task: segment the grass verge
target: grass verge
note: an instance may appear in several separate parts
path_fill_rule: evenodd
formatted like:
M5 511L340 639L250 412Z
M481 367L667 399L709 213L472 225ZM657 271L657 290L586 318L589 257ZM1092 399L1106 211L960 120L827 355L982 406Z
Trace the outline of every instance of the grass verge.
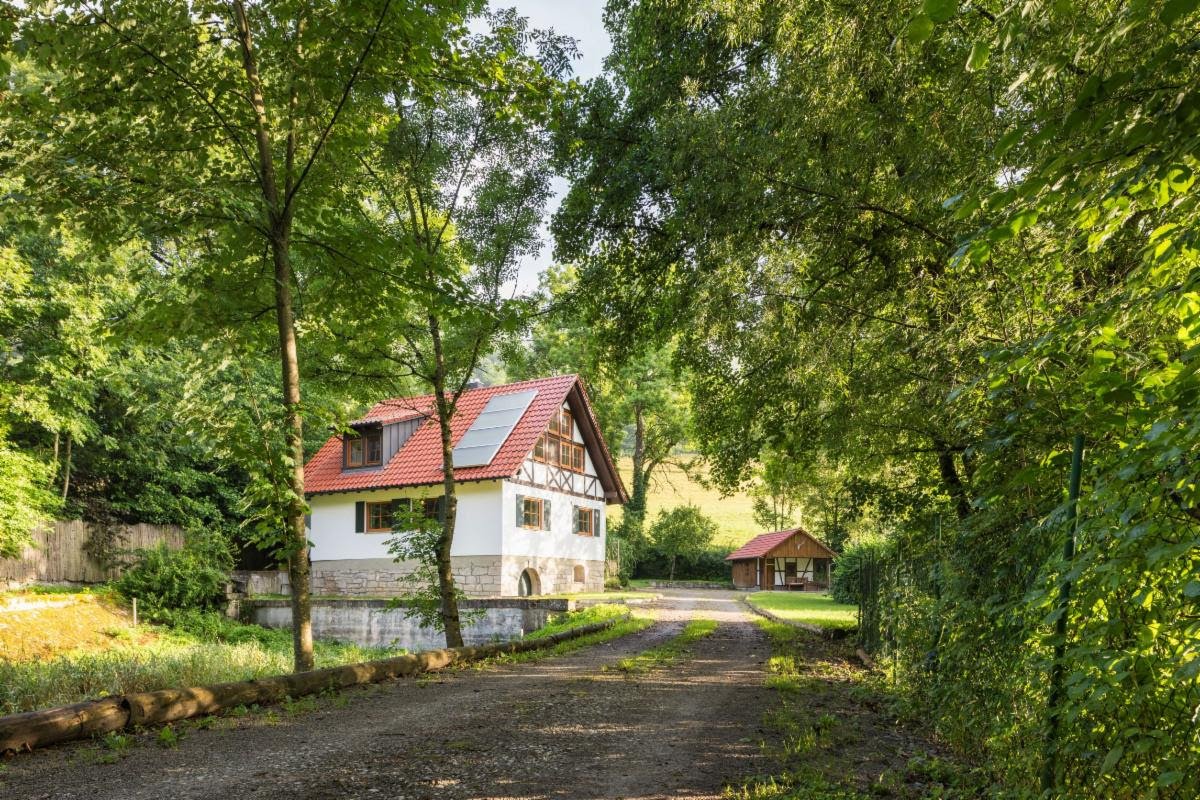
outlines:
M557 644L545 649L500 655L476 663L470 666L479 669L498 664L524 663L547 657L561 655L580 649L609 641L641 631L653 624L653 620L643 616L631 615L625 606L611 604L601 604L583 610L559 614L546 626L527 635L525 639L538 639L586 625L609 620L618 620L610 627L601 631Z
M75 650L42 660L18 661L0 659L0 715L58 706L110 695L251 679L286 673L293 670L291 632L233 622L216 613L187 612L174 615L170 626L142 626L111 631L114 643L104 651ZM315 642L316 667L320 668L393 656L405 651L389 648L372 648L326 641ZM143 636L144 629L152 629L154 636Z
M690 645L696 641L709 635L716 629L717 623L711 620L697 619L688 623L680 634L663 644L619 661L613 668L629 675L643 674L652 670L668 666L680 660L690 652Z
M823 592L760 591L747 596L747 601L756 607L768 611L786 621L805 623L828 629L850 630L857 626L857 605L835 603L830 594Z
M802 797L808 800L865 800L882 797L907 800L976 798L990 796L984 772L945 756L925 732L898 724L894 701L881 679L854 664L850 642L829 640L785 623L760 618L757 622L770 638L771 648L766 684L777 692L774 704L764 716L765 727L773 735L764 747L777 765L773 775L756 777L726 791L728 800L783 800Z

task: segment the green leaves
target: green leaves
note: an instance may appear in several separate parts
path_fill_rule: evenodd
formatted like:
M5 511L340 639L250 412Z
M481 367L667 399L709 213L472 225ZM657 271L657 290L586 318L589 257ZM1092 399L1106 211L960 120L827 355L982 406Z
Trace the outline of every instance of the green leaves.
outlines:
M990 54L990 44L986 41L980 40L973 43L969 53L966 65L967 70L972 72L981 70L987 65Z
M935 27L935 24L932 18L925 14L921 14L910 19L905 30L905 36L909 43L915 45L919 45L928 39L932 34Z
M957 0L924 0L923 7L924 15L928 17L933 23L938 24L945 23L956 15L958 4Z
M1159 19L1164 25L1171 26L1186 16L1192 14L1200 4L1197 0L1168 0L1163 5L1159 15Z

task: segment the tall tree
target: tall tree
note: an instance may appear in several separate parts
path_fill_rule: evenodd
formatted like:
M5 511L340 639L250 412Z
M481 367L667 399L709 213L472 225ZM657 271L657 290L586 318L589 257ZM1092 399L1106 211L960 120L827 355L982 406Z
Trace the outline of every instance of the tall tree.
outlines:
M232 318L254 319L266 309L274 316L280 371L280 416L289 475L282 541L290 572L296 669L313 667L307 544L305 529L303 418L296 296L323 266L349 255L329 252L326 241L356 204L346 196L362 145L386 109L387 98L397 85L426 86L450 57L450 43L462 29L464 13L478 5L470 2L401 3L390 0L356 3L298 1L249 6L241 1L164 5L150 0L119 0L105 3L30 4L19 19L19 47L34 70L11 93L10 119L30 186L46 212L82 215L94 237L113 242L139 231L147 241L172 243L155 251L167 269L180 272L193 291L192 302L211 304Z
M636 343L599 336L581 310L587 303L580 295L578 270L571 265L551 266L543 275L540 290L543 312L530 318L529 327L507 341L502 349L509 374L526 379L553 373L577 372L585 378L594 397L600 428L611 447L623 449L631 458L631 489L618 534L636 547L644 543L644 527L648 489L664 467L672 463L671 456L686 441L689 422L689 404L684 379L674 363L674 345L646 341Z
M337 329L360 370L382 369L407 386L414 381L430 390L440 434L444 497L440 534L433 545L442 622L448 647L463 645L451 556L457 512L454 457L454 422L460 398L500 332L515 329L529 309L529 302L506 292L522 259L540 249L538 230L550 191L548 125L574 50L574 42L548 31L529 30L528 21L510 10L486 15L487 33L470 37L463 46L464 84L421 93L395 92L384 145L363 157L372 216L396 259L408 262L414 279L405 296L377 304L377 315L359 309L352 322ZM379 274L364 274L363 288L379 282ZM390 296L367 288L376 297Z
M894 521L887 611L902 680L922 698L947 737L965 748L986 747L1005 778L1031 788L1050 765L1049 792L1087 796L1135 793L1149 785L1194 795L1196 744L1184 732L1200 698L1194 621L1184 607L1197 593L1196 393L1198 92L1195 3L967 5L939 2L874 4L868 9L815 2L737 4L618 0L607 7L614 45L609 74L589 86L560 140L575 182L554 223L559 257L579 262L592 325L629 339L678 331L681 357L691 370L698 443L727 485L743 480L765 447L830 458L856 476L880 480ZM1088 435L1090 467L1074 562L1063 561L1066 445L1077 431ZM1072 682L1064 704L1047 710L1046 663ZM1067 614L1066 640L1042 620ZM1069 585L1079 606L1059 603Z

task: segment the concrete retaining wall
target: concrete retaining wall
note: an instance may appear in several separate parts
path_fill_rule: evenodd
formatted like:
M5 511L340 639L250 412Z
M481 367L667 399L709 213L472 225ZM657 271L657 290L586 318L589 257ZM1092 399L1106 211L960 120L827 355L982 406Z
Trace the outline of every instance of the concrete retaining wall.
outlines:
M351 642L365 646L392 646L414 651L444 646L444 634L433 629L421 627L406 608L390 608L387 600L365 598L361 599L315 600L310 607L314 638ZM471 616L470 621L464 620L463 637L466 646L518 639L544 626L554 614L573 609L572 602L564 599L498 598L464 600L459 604L464 616ZM291 628L291 612L289 601L245 599L241 604L243 619L266 627Z

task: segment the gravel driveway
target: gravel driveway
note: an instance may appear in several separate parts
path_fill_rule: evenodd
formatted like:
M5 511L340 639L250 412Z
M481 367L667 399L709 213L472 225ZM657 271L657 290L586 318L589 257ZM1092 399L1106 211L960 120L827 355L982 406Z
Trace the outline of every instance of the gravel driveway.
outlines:
M158 748L149 733L117 764L95 763L95 746L57 747L12 759L0 777L0 797L85 799L237 798L717 798L725 786L767 768L759 749L762 716L773 695L762 685L769 644L730 591L668 591L664 599L646 608L658 622L643 632L565 656L478 671L468 670L344 692L339 702L323 701L317 710L293 716L282 713L247 718L232 729L189 730L175 749ZM693 617L719 621L717 631L696 643L690 658L672 667L633 678L603 668L671 638Z

